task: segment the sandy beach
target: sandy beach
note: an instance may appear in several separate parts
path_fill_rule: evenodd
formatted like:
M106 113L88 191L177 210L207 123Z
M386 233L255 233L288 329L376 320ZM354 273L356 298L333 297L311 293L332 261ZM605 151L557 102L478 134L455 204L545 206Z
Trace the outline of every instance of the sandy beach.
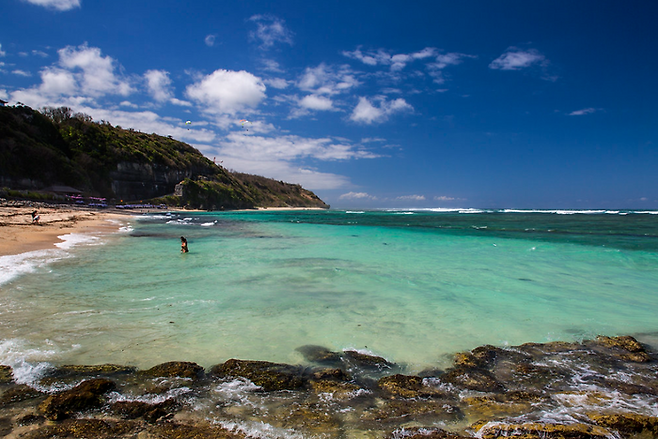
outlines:
M135 212L124 212L113 209L96 210L92 208L68 205L22 202L1 202L0 207L0 256L53 248L56 243L61 242L60 236L72 233L111 233L120 229ZM39 217L39 222L33 222L31 213L36 210Z

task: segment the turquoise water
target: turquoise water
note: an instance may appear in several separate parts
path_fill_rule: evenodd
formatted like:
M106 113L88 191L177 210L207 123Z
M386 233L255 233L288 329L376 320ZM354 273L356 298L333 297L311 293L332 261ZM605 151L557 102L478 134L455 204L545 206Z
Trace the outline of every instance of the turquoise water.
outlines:
M128 230L98 239L69 235L69 244L58 250L1 258L0 295L0 363L12 365L118 363L146 368L165 361L193 361L207 367L232 358L304 363L296 348L306 344L321 345L335 351L349 348L380 355L407 367L410 372L448 364L453 353L486 344L501 346L557 340L581 340L599 335L634 335L650 344L658 340L658 216L653 212L629 212L427 211L335 211L237 212L150 214L133 219ZM190 254L179 253L181 235L188 238Z

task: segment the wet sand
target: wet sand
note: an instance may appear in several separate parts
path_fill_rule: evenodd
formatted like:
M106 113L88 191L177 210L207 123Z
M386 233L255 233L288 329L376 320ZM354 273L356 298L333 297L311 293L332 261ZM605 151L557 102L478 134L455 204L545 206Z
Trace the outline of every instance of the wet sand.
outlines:
M53 248L55 244L61 242L60 236L72 233L111 233L117 231L121 226L125 225L136 212L123 212L116 209L98 209L68 205L22 202L11 202L2 201L0 205L0 256L18 254L26 252ZM39 216L39 222L33 222L31 213L36 210Z

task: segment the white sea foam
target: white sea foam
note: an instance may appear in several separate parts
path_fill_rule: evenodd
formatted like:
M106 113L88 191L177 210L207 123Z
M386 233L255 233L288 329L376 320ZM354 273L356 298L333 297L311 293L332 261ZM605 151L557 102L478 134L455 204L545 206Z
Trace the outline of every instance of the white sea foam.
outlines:
M72 234L61 235L57 237L63 242L58 243L54 243L57 247L64 250L68 250L75 246L81 245L85 245L100 244L100 238L97 236L86 234L70 233Z
M216 219L215 221L203 223L199 225L201 226L204 227L209 227L215 225L217 223Z
M349 214L362 214L366 212L364 211L347 211L344 213Z
M13 255L0 256L0 286L19 276L33 272L37 269L67 256L67 253L61 250L52 249L48 250L40 250Z
M220 421L216 423L226 429L232 432L241 433L250 438L263 439L303 439L305 436L291 430L275 427L270 424L254 421L248 422Z
M38 381L50 371L54 367L47 361L57 354L56 349L42 350L28 347L24 341L19 339L6 339L0 341L0 364L6 365L12 367L14 380L17 384L25 384L32 385Z

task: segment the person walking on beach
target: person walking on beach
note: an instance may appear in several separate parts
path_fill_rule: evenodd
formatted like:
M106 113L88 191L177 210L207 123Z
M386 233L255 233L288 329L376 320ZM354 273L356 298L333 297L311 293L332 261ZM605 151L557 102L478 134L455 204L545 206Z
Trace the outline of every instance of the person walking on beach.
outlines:
M39 217L37 210L33 211L31 215L32 217L32 223L34 224L38 224L40 219L40 215Z
M188 245L187 241L185 237L181 236L181 251L182 253L186 253L189 252Z

